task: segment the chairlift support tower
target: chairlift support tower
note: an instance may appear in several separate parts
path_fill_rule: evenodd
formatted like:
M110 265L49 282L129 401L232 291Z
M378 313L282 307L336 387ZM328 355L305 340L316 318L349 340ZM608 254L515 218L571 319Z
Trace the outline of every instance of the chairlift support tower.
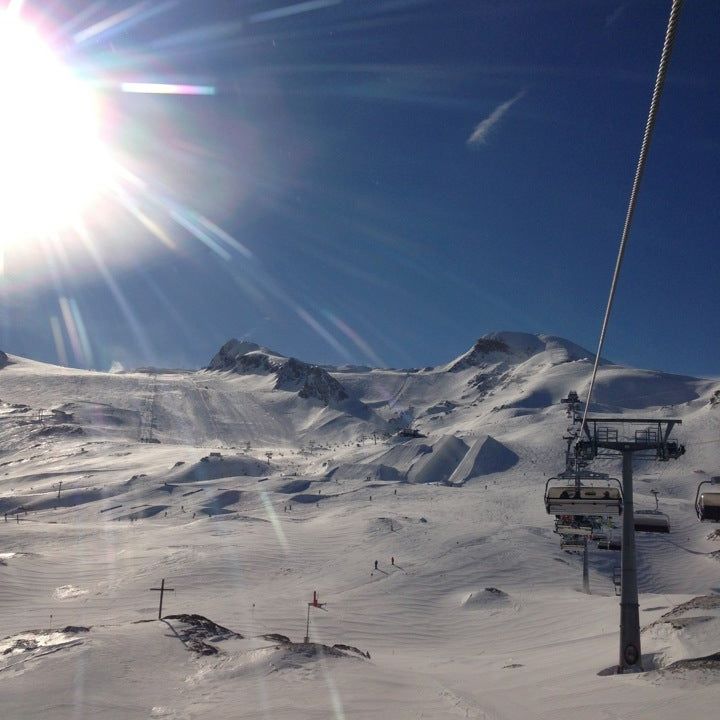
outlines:
M622 457L623 509L621 572L620 631L620 645L618 673L642 670L634 518L633 487L633 455L637 453L663 461L679 458L685 451L684 446L668 439L675 425L682 424L680 419L650 419L617 417L613 418L586 418L580 430L580 438L574 446L577 459L588 462L599 456L613 455L619 452ZM632 438L621 437L616 426L625 424L642 425L642 429L636 430Z

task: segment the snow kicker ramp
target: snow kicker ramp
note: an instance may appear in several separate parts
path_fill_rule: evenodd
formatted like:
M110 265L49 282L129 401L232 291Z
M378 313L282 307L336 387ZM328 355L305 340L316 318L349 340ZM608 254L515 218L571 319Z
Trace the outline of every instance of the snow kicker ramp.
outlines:
M483 435L476 440L452 473L447 481L450 485L462 485L473 478L506 471L513 467L519 460L518 455L507 447L489 435Z
M445 436L432 446L432 452L421 456L410 468L407 474L407 481L414 483L446 482L451 476L458 465L466 455L468 448L464 442L455 436Z

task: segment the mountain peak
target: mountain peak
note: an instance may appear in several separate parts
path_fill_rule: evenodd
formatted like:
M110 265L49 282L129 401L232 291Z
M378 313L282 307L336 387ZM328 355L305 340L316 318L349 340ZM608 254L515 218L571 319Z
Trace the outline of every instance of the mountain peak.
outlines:
M280 358L285 357L278 353L251 341L243 340L239 340L234 338L227 341L220 349L210 362L207 369L214 370L228 370L233 368L237 363L239 359L251 353L259 353Z
M297 391L301 398L315 398L327 405L342 402L350 397L343 386L325 370L318 366L309 364L291 357L287 357L251 342L232 339L223 345L219 352L214 356L208 366L208 370L228 371L242 375L265 375L274 374L276 378L275 389Z
M449 364L448 370L457 371L489 363L506 362L523 362L536 355L547 352L553 364L595 357L592 353L573 343L557 336L508 331L501 331L487 334L478 339L471 349Z

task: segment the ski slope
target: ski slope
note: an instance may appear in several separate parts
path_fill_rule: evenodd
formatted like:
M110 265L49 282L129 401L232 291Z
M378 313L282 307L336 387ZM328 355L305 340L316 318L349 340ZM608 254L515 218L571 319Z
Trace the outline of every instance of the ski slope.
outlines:
M671 519L670 535L638 535L640 603L646 674L620 676L603 673L617 662L619 611L611 577L618 553L591 552L591 595L581 594L581 560L562 551L542 501L545 480L562 469L566 418L559 400L573 389L584 395L593 355L562 338L500 332L479 340L466 354L442 367L417 370L323 368L323 373L297 361L284 368L288 358L253 344L234 344L233 369L99 373L52 366L13 356L0 371L0 606L0 678L3 718L368 718L429 719L704 718L717 713L717 664L691 661L720 652L720 537L707 538L716 527L696 522L692 506L697 482L720 472L720 407L712 401L720 381L677 376L602 363L592 412L682 418L676 436L688 453L675 463L636 463L636 508L654 507L653 488ZM200 615L236 634L208 630L204 641L219 651L208 656L189 649L188 624L177 615ZM310 644L304 644L306 613L314 589L328 611L311 609ZM164 597L164 623L156 620L160 579L175 590ZM592 468L617 474L619 462L601 461ZM425 437L397 437L396 430L409 425ZM245 353L266 353L273 362L241 360ZM370 654L334 648L338 643Z

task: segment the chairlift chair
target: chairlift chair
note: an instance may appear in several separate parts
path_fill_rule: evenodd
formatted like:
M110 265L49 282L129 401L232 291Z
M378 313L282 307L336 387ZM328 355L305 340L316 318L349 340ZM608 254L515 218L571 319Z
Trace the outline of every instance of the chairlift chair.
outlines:
M634 516L634 528L636 532L661 533L670 533L669 519L667 515L657 510L637 510Z
M562 536L560 544L560 548L566 552L573 553L582 553L585 551L586 543L586 538L582 536Z
M720 490L709 492L701 492L703 486L707 484L720 486L720 476L714 476L710 480L702 481L698 486L696 495L695 506L697 515L700 521L720 522Z
M617 479L608 479L617 483L618 487L591 485L582 485L578 488L575 484L568 484L568 480L554 477L547 479L544 498L547 512L557 516L616 516L621 514L623 502L621 486ZM554 482L564 483L550 486Z
M562 536L577 536L590 537L594 531L590 526L575 525L571 525L556 523L556 527L555 532Z
M617 552L621 551L622 547L622 541L618 538L610 537L606 537L605 539L599 540L597 546L599 550L604 550L608 551Z

